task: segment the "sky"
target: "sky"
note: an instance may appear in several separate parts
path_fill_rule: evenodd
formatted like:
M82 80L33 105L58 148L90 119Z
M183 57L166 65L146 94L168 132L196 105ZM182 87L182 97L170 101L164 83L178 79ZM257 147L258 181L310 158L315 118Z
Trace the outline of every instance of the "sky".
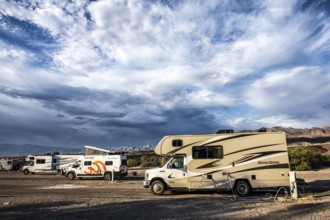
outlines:
M220 129L232 129L236 131L278 126L300 128L324 127L330 124L330 1L324 0L239 0L176 0L109 0L105 1L71 0L2 0L0 4L0 143L27 144L68 147L89 145L101 147L155 145L165 135L184 134L213 133Z

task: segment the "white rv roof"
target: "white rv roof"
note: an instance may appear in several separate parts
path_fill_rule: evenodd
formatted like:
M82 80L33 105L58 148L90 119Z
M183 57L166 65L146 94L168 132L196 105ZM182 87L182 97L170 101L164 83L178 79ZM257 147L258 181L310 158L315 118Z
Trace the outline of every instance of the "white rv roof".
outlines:
M110 153L110 151L105 149L95 147L91 146L85 146L86 152L86 153L91 150L95 152L96 151L101 152Z

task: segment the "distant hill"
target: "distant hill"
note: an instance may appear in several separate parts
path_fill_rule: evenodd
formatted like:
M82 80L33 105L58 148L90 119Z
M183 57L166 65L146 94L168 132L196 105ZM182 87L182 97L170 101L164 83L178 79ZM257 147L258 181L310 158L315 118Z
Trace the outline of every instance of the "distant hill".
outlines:
M44 154L57 152L65 154L68 154L83 153L84 149L76 148L56 147L45 146L29 144L19 145L14 144L10 144L4 143L6 144L0 144L0 157L25 156L31 154Z
M279 127L265 128L261 128L260 130L265 130L268 132L284 131L288 140L293 142L302 141L306 140L306 142L316 143L317 142L330 142L330 127L318 128L317 127L300 129L294 128L289 127L289 128L285 127L281 127L277 126ZM257 130L243 130L239 132L255 132L259 130L259 129Z
M330 127L318 128L317 127L300 129L292 128L278 127L274 127L272 128L266 128L267 131L283 131L285 132L287 137L288 143L302 142L315 143L323 143L330 142Z
M302 137L309 138L326 137L330 137L330 127L318 128L317 127L300 129L292 128L278 127L274 127L272 128L268 128L267 131L283 131L287 133L288 138L298 138Z
M330 152L330 128L329 126L322 128L316 128L318 127L300 129L292 128L280 127L264 128L262 129L268 132L282 131L286 133L287 141L289 147L294 146L305 146L312 150L312 151L324 154L329 154ZM248 130L243 130L245 131L241 131L241 132L245 132Z

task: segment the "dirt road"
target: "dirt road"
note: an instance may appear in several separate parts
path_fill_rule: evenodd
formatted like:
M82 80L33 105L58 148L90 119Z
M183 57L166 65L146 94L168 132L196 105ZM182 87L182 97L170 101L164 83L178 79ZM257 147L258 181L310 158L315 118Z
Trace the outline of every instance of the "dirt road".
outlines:
M98 219L221 219L297 219L301 220L308 219L330 219L330 169L298 173L298 177L305 178L310 184L306 186L304 196L296 201L288 200L274 202L274 198L267 197L265 192L258 192L247 198L237 198L235 201L230 193L224 193L220 194L216 192L200 193L182 193L176 194L168 193L162 196L154 196L149 190L142 187L142 174L135 177L131 176L123 180L112 182L101 180L77 180L71 181L60 175L24 175L19 172L12 172L0 173L0 219ZM270 193L275 196L275 191Z

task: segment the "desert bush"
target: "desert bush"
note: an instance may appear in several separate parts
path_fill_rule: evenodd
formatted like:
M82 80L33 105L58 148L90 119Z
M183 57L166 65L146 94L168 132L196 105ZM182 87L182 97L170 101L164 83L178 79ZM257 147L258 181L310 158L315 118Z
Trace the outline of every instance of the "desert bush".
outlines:
M161 165L161 161L159 156L151 155L152 156L146 155L142 156L141 157L141 162L140 166L143 167L156 167Z
M290 163L295 165L296 170L301 171L320 168L322 166L330 166L330 155L323 155L319 153L314 152L310 149L308 147L302 146L298 146L300 147L292 147L288 149Z
M139 162L137 158L131 158L127 160L127 166L130 167L135 167L139 165Z

